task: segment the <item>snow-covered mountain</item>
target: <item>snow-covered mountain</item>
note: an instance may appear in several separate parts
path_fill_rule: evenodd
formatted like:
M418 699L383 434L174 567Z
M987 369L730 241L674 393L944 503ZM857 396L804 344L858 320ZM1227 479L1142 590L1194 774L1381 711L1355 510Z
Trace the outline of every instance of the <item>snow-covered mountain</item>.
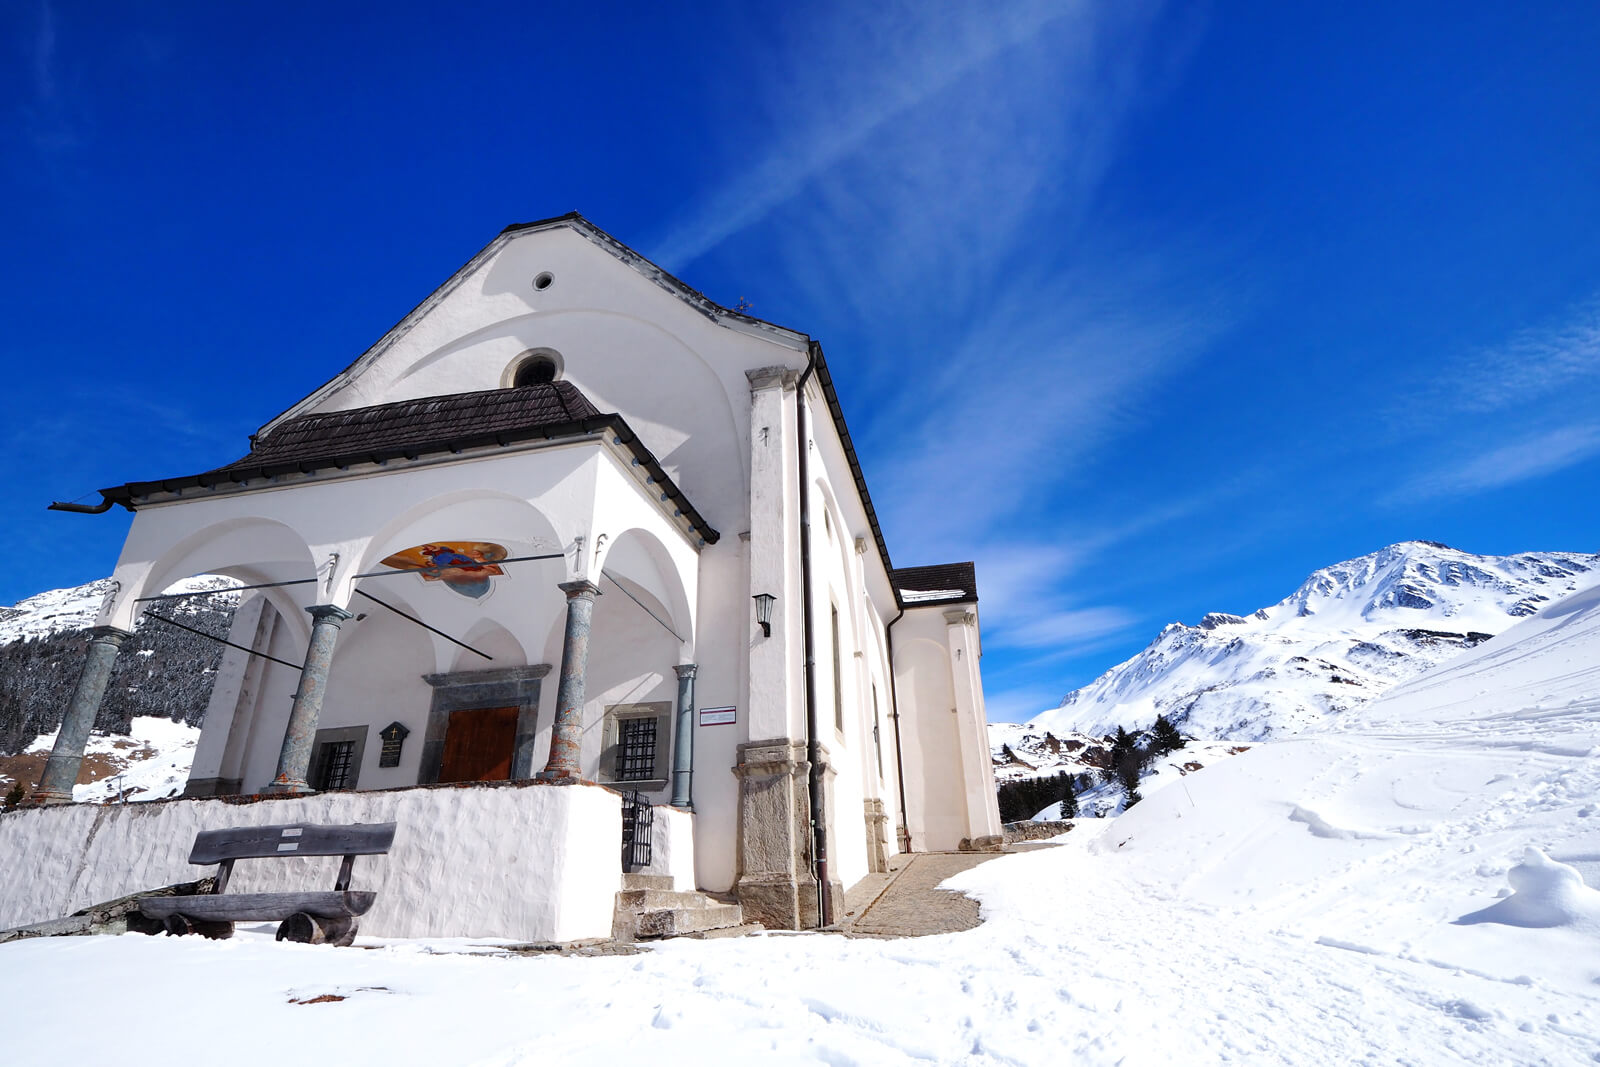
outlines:
M46 591L23 600L11 607L0 606L0 646L23 640L40 639L58 634L89 629L93 626L101 605L112 587L112 579L105 578L78 586ZM166 593L189 593L235 589L240 583L236 580L216 575L201 575L178 581ZM202 604L206 610L219 607L229 611L237 604L237 597L217 597L177 602L166 611L191 614Z
M1412 541L1316 571L1287 599L1247 616L1211 612L1195 626L1170 623L1146 649L1065 697L1062 704L1035 717L1027 726L1061 736L1103 736L1119 727L1148 728L1160 713L1193 737L1258 740L1299 731L1368 702L1390 687L1460 654L1554 601L1600 580L1600 554L1538 552L1499 557L1475 555L1432 542Z

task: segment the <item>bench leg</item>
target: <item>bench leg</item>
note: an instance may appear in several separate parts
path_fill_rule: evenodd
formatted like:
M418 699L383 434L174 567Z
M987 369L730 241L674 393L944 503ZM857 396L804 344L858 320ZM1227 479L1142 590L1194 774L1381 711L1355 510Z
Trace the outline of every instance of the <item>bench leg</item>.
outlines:
M183 936L191 933L198 934L209 939L230 939L234 933L234 923L230 921L216 921L191 919L180 914L175 914L166 918L162 923L166 932L173 936Z
M318 918L302 912L289 917L280 924L275 940L309 944L327 944L342 947L352 945L356 934L358 922L356 917Z
M306 913L301 912L290 916L281 922L276 933L276 940L307 944L320 943L320 931L314 918Z
M354 916L318 920L321 930L324 943L341 947L348 947L353 943L357 931L358 921Z

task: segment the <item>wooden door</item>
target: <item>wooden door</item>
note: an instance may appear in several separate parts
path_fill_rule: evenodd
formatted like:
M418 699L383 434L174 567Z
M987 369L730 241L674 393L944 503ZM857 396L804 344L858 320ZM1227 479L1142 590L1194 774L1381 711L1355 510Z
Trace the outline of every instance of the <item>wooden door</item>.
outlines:
M518 715L518 707L457 710L450 714L445 733L440 782L495 781L510 779Z

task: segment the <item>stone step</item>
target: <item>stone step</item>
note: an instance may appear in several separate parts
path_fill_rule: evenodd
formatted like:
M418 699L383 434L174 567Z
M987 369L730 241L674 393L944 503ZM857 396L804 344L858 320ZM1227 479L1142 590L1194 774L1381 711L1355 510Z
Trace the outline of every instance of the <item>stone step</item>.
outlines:
M702 908L718 902L699 892L683 892L654 888L648 889L624 889L617 894L617 908L638 911L671 909L675 908L688 909Z
M637 936L641 938L669 937L743 925L742 909L738 905L712 904L706 907L690 909L668 909L642 912L637 915Z
M623 891L634 890L665 890L669 891L673 889L673 878L669 875L656 875L637 873L623 873Z
M688 938L699 939L716 939L748 936L753 934L765 932L765 928L761 923L751 922L735 926L723 927L681 935Z

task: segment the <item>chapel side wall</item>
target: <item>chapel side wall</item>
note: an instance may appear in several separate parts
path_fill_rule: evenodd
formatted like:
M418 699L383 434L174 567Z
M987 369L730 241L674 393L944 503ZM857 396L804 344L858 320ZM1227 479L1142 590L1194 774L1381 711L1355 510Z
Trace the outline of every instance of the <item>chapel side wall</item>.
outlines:
M897 779L888 764L893 761L892 704L888 665L883 651L886 623L899 610L835 422L815 381L807 391L807 420L813 445L812 547L819 663L828 652L829 608L835 602L849 622L843 658L846 727L842 736L825 722L824 737L830 739L835 772L830 807L831 835L841 877L848 886L874 868L879 847L884 855L898 851L896 828L900 820ZM885 770L880 776L871 734L873 685L878 688L880 734L885 750ZM831 672L818 670L820 716L831 718ZM819 554L831 591L822 594L815 588ZM834 535L830 544L822 517L824 509L829 509Z
M860 618L854 606L860 594L853 564L854 548L845 520L831 487L826 484L825 473L812 485L811 530L815 674L818 734L828 760L825 789L830 875L847 888L869 873L868 846L863 811L863 764L868 755L861 728L863 696L858 668L863 641L859 632ZM837 611L840 646L836 656L833 646L833 620ZM836 662L840 677L833 677Z

